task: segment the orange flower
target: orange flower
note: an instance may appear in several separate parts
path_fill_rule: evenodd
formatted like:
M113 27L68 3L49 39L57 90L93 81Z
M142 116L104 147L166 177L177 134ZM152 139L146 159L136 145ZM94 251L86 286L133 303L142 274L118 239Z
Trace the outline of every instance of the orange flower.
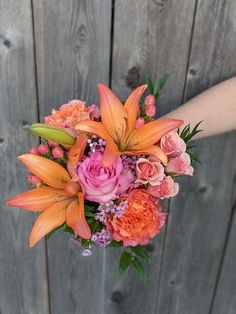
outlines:
M75 126L76 125L81 121L86 120L90 120L90 107L86 107L84 102L83 102L79 100L73 100L66 104L62 105L59 110L57 110L53 109L51 115L45 117L45 124L51 125L51 126L64 128L69 130L72 135L75 135L73 131Z
M34 223L29 239L29 245L32 247L47 234L54 229L66 222L77 234L83 238L88 239L91 237L91 231L86 221L84 211L84 197L81 191L79 183L71 180L69 173L61 166L55 162L43 157L31 154L25 154L18 157L24 164L30 172L42 180L47 186L42 185L36 188L23 193L19 194L7 201L8 206L19 207L25 210L36 212L42 212ZM70 166L72 170L74 161L72 158ZM77 159L79 155L76 156L71 156ZM71 172L71 176L75 175Z
M100 107L102 123L94 121L83 121L77 124L75 129L86 132L98 135L106 141L106 147L103 159L104 166L110 166L121 154L132 155L143 154L152 155L159 159L166 165L167 163L167 156L156 144L166 133L178 127L182 124L182 120L166 119L152 121L137 129L135 127L136 120L139 112L139 102L140 98L147 87L147 85L143 85L139 87L132 92L123 106L121 102L111 90L106 86L102 84L98 84L98 88L100 96Z
M118 241L123 241L123 246L129 246L146 245L150 239L157 235L164 223L166 218L166 214L161 212L161 206L146 190L142 189L135 189L130 191L128 195L128 205L121 217L117 218L113 215L108 215L106 220L106 224L108 229L111 233L114 239Z

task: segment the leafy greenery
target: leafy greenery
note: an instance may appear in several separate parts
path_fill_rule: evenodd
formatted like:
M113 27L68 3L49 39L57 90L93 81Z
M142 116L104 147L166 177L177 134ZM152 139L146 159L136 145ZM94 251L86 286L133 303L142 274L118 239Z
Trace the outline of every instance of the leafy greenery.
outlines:
M122 247L122 243L123 242L119 241L112 240L108 246L109 247L115 248L120 247Z
M148 76L146 76L144 82L148 85L147 89L150 94L154 95L156 101L157 101L160 95L161 90L162 90L166 83L169 77L169 75L168 74L164 74L162 78L159 80L155 82L153 82L151 78Z
M148 254L147 249L143 246L138 246L134 247L131 247L132 252L137 256L143 258L145 261L150 262L151 262L150 256Z
M141 279L144 279L142 280L147 281L147 277L143 266L139 259L137 257L133 257L131 260L131 262L136 272L137 272Z
M194 136L202 131L199 127L202 122L201 120L199 123L197 123L195 127L191 130L190 125L189 123L184 129L183 129L181 133L180 133L179 129L178 132L180 136L185 142L187 145L187 152L189 155L192 163L196 162L201 163L199 157L191 150L196 146L192 146L188 145L188 143Z
M47 234L46 237L47 239L51 238L52 235L57 231L62 228L65 224L63 223L62 225L57 227Z
M127 252L123 252L120 258L119 265L119 273L122 274L127 270L132 261L132 256L131 254Z
M196 125L192 130L191 132L190 124L189 124L186 126L185 127L180 134L180 137L184 140L186 144L197 134L201 132L201 131L203 131L198 129L199 125L204 121L200 121L200 122L196 124Z

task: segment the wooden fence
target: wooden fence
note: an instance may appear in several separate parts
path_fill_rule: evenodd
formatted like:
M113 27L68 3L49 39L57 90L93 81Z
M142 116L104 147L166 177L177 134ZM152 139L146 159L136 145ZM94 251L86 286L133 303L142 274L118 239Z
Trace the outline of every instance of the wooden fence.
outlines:
M50 112L51 108L77 98L93 103L98 102L96 85L99 81L109 84L119 96L125 98L133 85L137 85L147 73L154 79L160 78L164 73L169 73L171 77L160 100L159 114L165 113L207 88L224 79L236 74L236 0L51 0L0 0L0 170L0 197L1 201L27 188L26 172L15 157L37 144L35 137L29 134L28 126ZM90 258L81 257L79 250L66 235L58 233L48 241L43 241L33 249L28 248L28 237L35 215L2 205L0 211L0 314L76 314L236 314L236 253L235 244L236 232L235 201L236 181L235 132L201 141L198 149L203 163L196 167L196 176L182 181L181 193L175 200L171 209L167 226L154 242L152 253L154 264L148 271L150 281L145 285L132 271L120 280L117 275L118 252L110 248L104 252L96 250Z

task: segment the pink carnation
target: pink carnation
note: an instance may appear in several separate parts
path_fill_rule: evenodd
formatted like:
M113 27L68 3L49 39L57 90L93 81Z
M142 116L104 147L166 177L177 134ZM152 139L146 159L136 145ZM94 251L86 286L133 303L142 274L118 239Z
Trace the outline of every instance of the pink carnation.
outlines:
M179 187L178 183L175 183L171 176L167 176L158 186L149 186L148 191L152 196L162 199L173 197L177 195L179 191Z
M90 120L90 115L91 109L88 105L86 108L85 102L78 100L71 100L70 102L61 106L59 110L57 110L53 109L51 115L45 117L44 120L45 124L51 125L57 127L65 128L67 132L74 136L78 133L74 129L77 124L81 121L86 120ZM92 108L93 112L94 108Z
M135 181L144 184L150 183L149 184L154 186L159 184L163 179L165 176L164 172L164 168L161 163L160 161L151 161L151 159L141 158L137 160L136 167L136 171L138 179Z
M161 138L160 145L161 149L166 153L169 158L173 158L178 156L185 152L186 150L186 145L184 141L178 134L176 131L171 131Z
M78 172L78 176L82 189L85 194L85 198L88 200L101 203L105 203L111 200L118 198L120 194L126 192L130 187L131 181L135 180L129 172L124 172L121 158L119 158L109 167L103 167L103 156L101 152L97 152L92 154L83 161L79 167Z
M193 166L192 168L191 163L190 156L186 153L181 154L181 155L170 160L167 165L166 170L167 173L174 173L178 175L182 175L183 174L192 176L194 171Z

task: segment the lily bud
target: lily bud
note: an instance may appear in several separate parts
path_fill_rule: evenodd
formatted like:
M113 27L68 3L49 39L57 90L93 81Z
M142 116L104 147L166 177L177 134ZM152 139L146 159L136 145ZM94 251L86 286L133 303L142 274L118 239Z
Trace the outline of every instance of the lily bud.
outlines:
M59 128L47 125L46 124L36 123L31 126L30 130L37 135L45 139L64 145L73 145L75 142L75 138L72 136L62 128Z

